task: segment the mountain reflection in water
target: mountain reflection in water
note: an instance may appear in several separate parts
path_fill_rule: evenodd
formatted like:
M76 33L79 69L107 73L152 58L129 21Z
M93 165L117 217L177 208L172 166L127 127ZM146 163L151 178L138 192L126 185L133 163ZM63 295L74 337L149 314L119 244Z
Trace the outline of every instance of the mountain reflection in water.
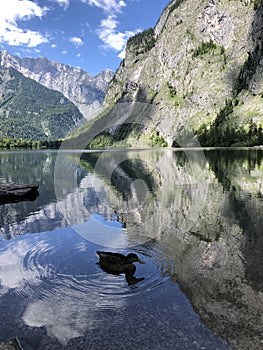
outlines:
M233 349L261 348L262 344L263 285L262 280L263 175L262 150L213 150L207 151L177 150L159 150L95 152L1 152L0 157L0 182L34 182L39 184L39 196L35 202L16 203L0 206L2 240L0 252L0 306L6 323L0 327L0 338L5 340L17 336L25 348L43 349L52 344L53 348L95 349L121 347L124 342L127 349L136 347L143 349L156 344L156 349L193 348L206 348L229 349L228 345L212 333L224 338ZM105 248L122 253L135 252L142 256L146 264L137 267L138 276L144 276L144 280L129 287L123 276L105 274L96 264L95 251ZM135 337L129 342L131 331Z

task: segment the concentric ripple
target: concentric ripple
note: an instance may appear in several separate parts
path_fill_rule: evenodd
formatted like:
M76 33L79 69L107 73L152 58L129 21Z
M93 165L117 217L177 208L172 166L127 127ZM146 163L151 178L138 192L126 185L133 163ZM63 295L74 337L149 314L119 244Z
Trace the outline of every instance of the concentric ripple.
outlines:
M29 271L34 278L27 282L27 287L31 286L33 294L37 295L40 299L50 297L59 291L61 298L64 296L80 299L84 299L88 302L100 303L103 299L108 306L113 306L116 299L131 296L135 294L147 292L159 286L167 281L173 275L173 263L165 254L158 245L150 242L127 251L118 251L124 254L135 252L145 264L135 263L136 267L135 278L145 278L132 285L128 285L124 274L118 275L111 275L102 270L97 263L98 259L95 253L97 246L92 247L86 242L78 243L65 240L61 240L55 244L52 242L40 242L29 250L24 257L23 267L25 271ZM113 303L109 303L110 299Z

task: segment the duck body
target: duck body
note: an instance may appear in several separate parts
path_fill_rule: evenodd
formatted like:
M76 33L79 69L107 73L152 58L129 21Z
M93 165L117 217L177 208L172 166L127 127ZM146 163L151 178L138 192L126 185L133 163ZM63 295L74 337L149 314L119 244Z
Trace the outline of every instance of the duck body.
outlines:
M96 252L99 258L100 259L98 263L102 269L109 273L116 274L126 273L130 274L130 275L135 273L136 269L135 265L132 263L135 262L143 263L138 257L135 253L131 253L126 256L122 254L118 253L99 251L98 251Z

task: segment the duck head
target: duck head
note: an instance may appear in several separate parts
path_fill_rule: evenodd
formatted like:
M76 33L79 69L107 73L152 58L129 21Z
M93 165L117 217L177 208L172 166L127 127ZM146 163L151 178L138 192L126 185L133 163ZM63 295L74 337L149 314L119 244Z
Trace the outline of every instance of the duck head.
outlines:
M146 264L136 255L138 254L133 253L129 253L126 258L127 262L130 263L137 262L141 264Z

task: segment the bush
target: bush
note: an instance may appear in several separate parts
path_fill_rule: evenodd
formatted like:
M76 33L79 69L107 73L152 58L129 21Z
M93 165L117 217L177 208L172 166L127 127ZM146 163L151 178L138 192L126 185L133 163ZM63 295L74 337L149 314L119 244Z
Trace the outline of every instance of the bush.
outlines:
M168 145L164 138L159 134L159 132L154 130L154 132L153 130L149 138L149 139L151 142L151 146L160 147L167 147Z
M176 88L169 83L167 81L167 86L169 90L170 96L171 98L175 98L177 94Z
M202 42L198 47L193 53L193 58L196 57L201 56L210 52L216 49L217 47L216 43L215 43L211 40L208 42Z

